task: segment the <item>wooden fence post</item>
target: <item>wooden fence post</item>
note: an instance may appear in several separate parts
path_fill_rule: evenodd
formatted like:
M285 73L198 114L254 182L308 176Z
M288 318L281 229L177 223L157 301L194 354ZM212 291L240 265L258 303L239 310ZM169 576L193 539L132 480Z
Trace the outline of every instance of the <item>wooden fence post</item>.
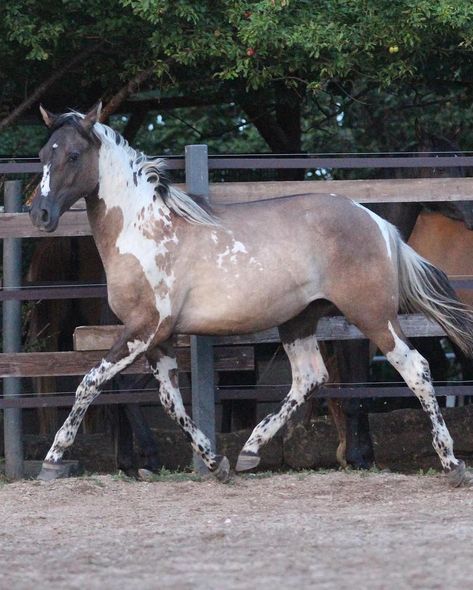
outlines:
M210 440L214 448L216 443L215 424L215 399L213 341L213 337L192 336L190 340L191 358L192 404L192 416L198 428L202 430ZM191 194L209 198L208 157L207 145L190 145L185 147L185 168L187 191ZM197 472L204 473L208 471L200 457L194 454L194 467Z
M23 475L22 408L4 408L4 430L5 468L6 476L11 479L21 479ZM8 353L21 352L21 301L9 300L3 302L3 352ZM6 238L3 244L3 283L5 289L21 287L21 238ZM5 213L15 213L21 211L21 181L6 181L4 195ZM17 397L21 392L21 379L16 377L4 378L4 398Z

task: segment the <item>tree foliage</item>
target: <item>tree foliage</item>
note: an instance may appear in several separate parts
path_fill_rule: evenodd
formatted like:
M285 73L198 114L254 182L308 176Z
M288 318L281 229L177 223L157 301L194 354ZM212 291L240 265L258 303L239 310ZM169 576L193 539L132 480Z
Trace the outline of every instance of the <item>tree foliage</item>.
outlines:
M138 73L152 66L154 74L142 87L141 98L150 95L138 140L149 146L154 137L169 137L168 131L181 131L183 136L219 144L215 134L221 132L221 145L243 150L246 139L252 148L267 146L276 151L320 150L337 151L400 149L411 141L415 120L451 131L469 119L473 70L473 4L468 0L336 0L121 0L11 0L0 5L0 46L2 54L0 73L0 117L7 115L57 69L92 43L103 42L99 49L46 91L42 100L56 111L70 107L87 108L100 96L106 100ZM175 96L196 99L216 105L176 112L174 116L162 114L168 128L152 123L160 112L160 99ZM142 108L143 102L126 100L119 111L125 116ZM247 130L249 119L261 136ZM9 145L0 138L0 152Z

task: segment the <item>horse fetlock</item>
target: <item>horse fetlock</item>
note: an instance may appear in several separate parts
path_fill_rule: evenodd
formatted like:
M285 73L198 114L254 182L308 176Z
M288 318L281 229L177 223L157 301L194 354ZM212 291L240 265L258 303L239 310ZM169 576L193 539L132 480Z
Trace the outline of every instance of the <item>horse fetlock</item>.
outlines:
M230 465L229 461L227 457L223 455L216 455L215 458L216 467L211 471L216 478L223 483L227 483L230 478Z
M451 487L473 487L473 474L466 471L466 467L464 461L458 461L457 465L447 471L446 475L448 482Z

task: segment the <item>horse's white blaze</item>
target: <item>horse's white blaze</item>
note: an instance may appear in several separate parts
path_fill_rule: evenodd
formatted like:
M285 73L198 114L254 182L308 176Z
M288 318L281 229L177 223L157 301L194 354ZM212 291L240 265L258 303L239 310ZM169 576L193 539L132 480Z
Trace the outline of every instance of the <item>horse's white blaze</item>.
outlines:
M385 242L388 255L389 258L392 258L391 243L391 235L388 222L383 219L373 212L355 201L351 201L354 205L364 210L375 222L377 224L380 231Z
M48 195L50 191L50 171L51 165L50 163L48 164L43 166L43 174L42 179L40 184L41 196L48 196Z
M58 148L58 144L56 143L55 142L52 146L52 149L56 149Z

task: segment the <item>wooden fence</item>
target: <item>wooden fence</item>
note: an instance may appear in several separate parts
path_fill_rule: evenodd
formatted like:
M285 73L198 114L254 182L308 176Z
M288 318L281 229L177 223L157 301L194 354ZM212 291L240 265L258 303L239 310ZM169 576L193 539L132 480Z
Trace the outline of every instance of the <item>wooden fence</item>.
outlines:
M246 169L269 168L410 168L473 167L473 157L324 157L227 157L207 158L206 146L187 146L185 158L172 158L169 168L186 170L186 188L196 194L209 195L211 202L218 204L247 202L296 194L319 192L345 195L361 203L454 201L473 199L473 178L433 178L347 181L239 182L208 184L208 171L212 169L237 168ZM211 440L215 440L214 404L216 399L244 398L275 401L287 394L287 388L220 389L213 384L214 369L248 368L252 366L252 345L263 342L278 342L277 332L273 330L254 335L220 338L192 337L181 343L180 360L183 368L192 372L192 393L184 391L184 399L192 401L194 419ZM107 327L95 332L94 338L101 340L96 351L82 350L80 345L70 352L5 352L0 355L0 377L6 379L36 376L83 374L101 357L100 349L107 349L119 327ZM69 284L41 286L24 285L0 289L1 302L106 296L106 285ZM50 237L32 226L27 212L0 213L0 240ZM0 409L72 405L73 395L39 396L5 395L0 398ZM325 386L320 393L320 397L412 395L406 387L355 387L349 385L342 387ZM356 339L363 336L342 317L331 317L320 322L318 337L322 340ZM86 236L91 234L85 210L77 208L63 215L54 236ZM443 334L439 327L421 316L402 316L403 328L408 336L438 336ZM103 394L94 403L138 403L156 401L156 394L149 391L138 391L133 393ZM36 173L40 171L39 162L0 163L0 174ZM455 386L455 392L459 394L469 393L468 386ZM471 287L473 283L469 279L456 282L456 286ZM136 372L145 371L144 364L139 362L130 371ZM441 387L436 390L439 395L447 395L447 388Z

